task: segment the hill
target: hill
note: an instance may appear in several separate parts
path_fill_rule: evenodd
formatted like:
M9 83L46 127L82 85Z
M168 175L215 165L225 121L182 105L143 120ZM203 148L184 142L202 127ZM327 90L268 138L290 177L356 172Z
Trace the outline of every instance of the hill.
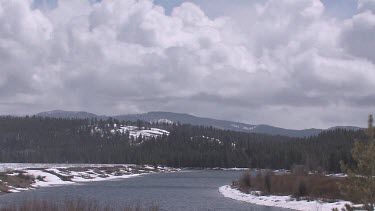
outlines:
M91 118L106 119L110 118L127 121L135 121L139 120L147 122L172 123L181 123L202 126L211 126L220 129L237 131L241 132L256 133L272 135L277 135L293 137L305 137L314 136L319 134L325 129L315 129L315 128L299 130L292 129L288 129L262 124L259 125L242 123L238 122L193 116L189 114L157 111L139 114L133 114L109 116L99 115L82 111L71 111L55 110L53 111L42 112L35 115L37 116L59 118L73 118L82 119ZM338 128L352 130L356 130L360 129L359 127L343 126L328 128L327 130L337 129Z

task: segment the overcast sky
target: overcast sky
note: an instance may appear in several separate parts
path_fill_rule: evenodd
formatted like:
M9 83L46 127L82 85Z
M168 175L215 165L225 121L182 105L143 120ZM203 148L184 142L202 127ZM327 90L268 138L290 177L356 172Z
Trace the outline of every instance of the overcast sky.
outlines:
M367 115L375 112L375 0L195 0L188 2L181 0L104 0L100 2L93 0L0 0L0 114L13 114L20 115L55 109L82 110L99 114L118 114L139 113L157 110L188 113L196 115L256 124L267 124L288 128L325 128L336 125L349 125L366 126Z

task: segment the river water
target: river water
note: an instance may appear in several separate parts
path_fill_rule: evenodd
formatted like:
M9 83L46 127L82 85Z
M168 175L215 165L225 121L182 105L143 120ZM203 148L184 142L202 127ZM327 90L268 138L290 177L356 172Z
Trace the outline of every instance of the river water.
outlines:
M41 188L36 190L0 195L0 206L5 206L19 203L20 200L29 199L42 199L51 200L74 199L79 198L99 201L102 205L121 206L133 204L140 204L148 206L153 204L157 204L161 210L181 211L210 210L229 210L233 211L237 210L256 211L283 211L288 209L260 206L242 202L223 197L218 191L219 187L230 183L241 175L243 171L205 170L194 170L171 173L162 173L146 175L127 179L96 182L89 182L72 185Z

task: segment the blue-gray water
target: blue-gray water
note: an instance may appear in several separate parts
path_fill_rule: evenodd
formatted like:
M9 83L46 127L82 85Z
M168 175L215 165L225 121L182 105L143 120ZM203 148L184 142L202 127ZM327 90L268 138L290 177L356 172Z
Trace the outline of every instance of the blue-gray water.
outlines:
M174 210L172 211L187 210L191 211L198 210L242 210L279 211L284 209L253 205L223 197L218 191L219 186L230 184L232 180L238 178L243 173L239 171L206 170L196 170L183 172L154 174L138 177L120 180L116 180L96 182L81 183L77 185L73 185L43 188L35 190L3 195L0 196L0 206L20 203L19 200L40 198L50 200L73 199L77 198L93 200L98 200L102 205L120 206L139 203L145 205L157 204L161 210Z

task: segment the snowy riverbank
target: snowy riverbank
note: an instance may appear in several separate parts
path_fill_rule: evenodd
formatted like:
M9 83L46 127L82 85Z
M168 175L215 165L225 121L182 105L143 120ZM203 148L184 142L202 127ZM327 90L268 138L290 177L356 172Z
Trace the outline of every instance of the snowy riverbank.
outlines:
M289 196L272 196L274 195L266 196L258 196L255 192L249 194L243 193L236 189L231 188L228 184L219 188L219 192L225 197L249 203L260 205L276 207L285 208L296 210L307 211L330 211L334 208L338 208L340 210L344 208L345 204L352 204L346 201L342 201L331 203L324 202L318 201L314 201L300 200L298 201Z
M103 165L99 164L0 164L0 193L7 193L23 191L43 187L62 185L69 185L82 182L100 181L114 179L123 179L138 176L145 174L163 172L171 172L180 170L167 167L157 167L134 165L104 164Z

